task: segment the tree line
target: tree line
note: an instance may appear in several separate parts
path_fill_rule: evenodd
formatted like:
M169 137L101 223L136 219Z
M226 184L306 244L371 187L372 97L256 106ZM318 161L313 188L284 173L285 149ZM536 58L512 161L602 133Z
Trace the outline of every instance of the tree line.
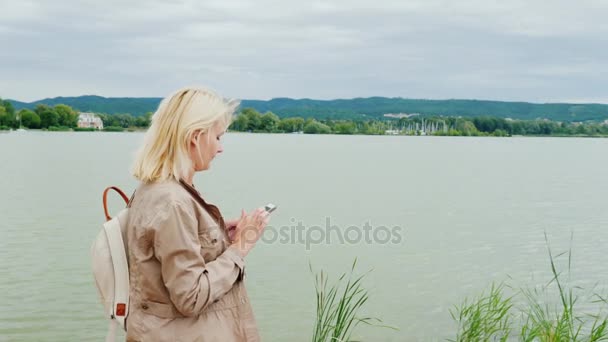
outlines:
M44 104L37 104L33 110L27 109L22 109L17 112L11 102L0 99L0 129L17 129L21 127L31 129L63 130L78 129L78 120L79 112L68 105L62 104L51 106ZM144 129L149 126L152 113L148 113L142 116L133 116L129 114L94 114L100 117L104 125L104 130L117 131L132 128L137 128Z
M149 127L153 113L149 112L142 116L133 116L129 114L95 114L100 117L103 123L106 130L119 130L135 128L138 129L145 129Z
M78 117L78 112L66 105L60 104L52 107L42 104L37 105L34 110L24 109L17 112L9 101L0 99L0 129L16 129L22 127L33 129L45 129L62 127L71 128L77 127Z
M387 113L400 114L419 114L427 117L432 116L473 117L488 116L521 120L533 120L544 118L554 121L584 122L589 121L602 121L608 119L608 104L583 104L549 103L542 104L521 102L509 102L478 100L433 100L377 97L329 100L278 98L267 100L241 100L242 108L254 108L261 113L272 112L281 117L294 117L313 118L317 120L384 120ZM34 109L35 105L42 103L52 106L59 104L65 104L82 111L112 114L129 113L136 117L155 111L162 98L106 98L98 96L80 96L78 97L60 97L42 100L30 103L11 101L16 109L26 108Z
M311 118L292 117L280 118L275 114L271 112L267 112L262 114L252 108L245 108L236 117L229 130L244 132L263 133L294 133L294 132L310 134L330 134L334 133L341 134L384 134L384 124L380 121L368 121L332 120L318 120Z
M581 122L559 122L547 120L515 120L485 116L472 118L439 117L425 118L418 117L412 118L403 118L399 120L396 126L399 131L408 134L425 134L452 136L507 136L520 135L543 136L608 136L608 125L604 122L599 123L595 122L579 123Z
M231 125L230 130L243 132L284 133L300 132L310 134L351 134L374 135L394 134L399 135L428 135L451 136L504 136L523 135L546 136L608 136L608 125L604 123L593 123L558 122L546 120L515 120L485 116L472 118L454 117L432 117L416 116L394 120L318 120L311 118L291 117L281 118L272 112L260 113L252 108L244 108Z
M325 100L278 98L267 101L245 100L241 103L243 107L252 107L262 112L271 111L282 117L293 116L332 120L355 120L382 119L386 113L401 114L401 113L418 114L425 116L444 116L473 118L483 116L488 116L521 120L535 120L539 118L545 118L555 121L602 121L608 119L608 104L581 104L551 103L541 104L521 102L509 102L478 100L433 100L377 97L348 99Z
M558 122L546 120L515 120L486 116L470 118L458 117L437 117L414 116L397 119L342 120L330 119L320 119L296 117L281 117L269 111L263 114L252 108L243 108L228 129L232 131L261 133L346 134L377 135L391 134L402 135L478 136L502 136L525 135L548 136L608 136L608 125L604 122L577 123L573 122ZM0 99L0 129L16 129L22 127L32 129L65 130L87 130L77 128L78 112L71 107L63 104L58 104L52 107L44 104L37 104L34 110L24 109L17 111L9 101ZM144 115L134 116L127 114L98 114L104 125L104 130L111 131L136 130L149 127L153 113L149 112Z

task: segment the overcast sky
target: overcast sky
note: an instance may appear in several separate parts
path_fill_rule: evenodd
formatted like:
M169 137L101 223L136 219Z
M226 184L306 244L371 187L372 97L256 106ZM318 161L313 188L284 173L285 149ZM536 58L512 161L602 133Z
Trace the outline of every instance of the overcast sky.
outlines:
M100 1L0 0L0 97L28 101L49 97L93 94L110 97L162 97L183 85L208 85L225 96L246 99L267 99L278 97L329 99L376 96L443 99L466 98L544 102L591 102L608 103L608 0L511 0L507 1L479 0L444 1L434 0L357 0L299 1L275 0L237 1L224 0L208 1L106 0Z

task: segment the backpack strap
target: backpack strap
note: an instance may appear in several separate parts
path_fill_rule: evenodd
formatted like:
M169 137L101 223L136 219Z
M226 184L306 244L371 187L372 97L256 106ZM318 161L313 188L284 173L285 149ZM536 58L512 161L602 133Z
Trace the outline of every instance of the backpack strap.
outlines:
M117 187L113 186L112 186L110 187L109 187L104 190L102 199L103 201L104 213L107 221L109 221L113 218L109 215L107 204L107 197L109 190L113 190L117 192L123 199L128 206L130 202L130 200L129 199L122 190Z
M208 203L204 200L199 192L191 185L180 179L179 183L180 183L185 190L190 193L190 194L208 213L216 222L220 227L221 229L225 231L226 227L224 219L219 209L214 205Z
M113 220L108 211L107 198L109 191L113 190L119 194L129 208L135 194L134 192L130 200L121 189L114 186L112 186L105 189L102 197L104 212L107 222L103 225L111 256L114 272L114 294L110 325L111 329L109 329L106 341L114 341L116 322L126 331L126 318L129 307L129 280L128 257L127 258L125 243L121 229L121 222L117 219L124 220L124 216L119 215Z
M126 319L129 309L129 288L130 286L129 279L128 258L125 252L125 247L121 231L121 225L118 217L104 224L104 229L107 239L112 261L114 273L114 293L112 313L111 319L116 320L126 331Z

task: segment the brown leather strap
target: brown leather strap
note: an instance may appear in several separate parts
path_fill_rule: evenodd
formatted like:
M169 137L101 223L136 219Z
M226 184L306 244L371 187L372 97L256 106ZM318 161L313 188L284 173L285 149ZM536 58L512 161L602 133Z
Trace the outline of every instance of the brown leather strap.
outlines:
M225 222L219 210L215 205L209 204L205 201L197 190L192 186L188 184L184 181L180 179L180 183L184 189L188 191L194 198L210 215L220 226L222 230L226 230Z
M106 188L103 193L102 202L103 200L104 213L107 221L111 220L112 218L109 214L107 204L107 197L109 190L113 190L117 192L123 199L128 206L129 202L129 199L122 190L117 187L113 186Z

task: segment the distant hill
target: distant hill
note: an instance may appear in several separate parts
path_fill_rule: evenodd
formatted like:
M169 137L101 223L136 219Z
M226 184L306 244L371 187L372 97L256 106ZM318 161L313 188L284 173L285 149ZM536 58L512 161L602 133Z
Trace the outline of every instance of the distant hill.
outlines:
M475 100L431 100L377 97L347 99L325 100L278 98L266 101L260 100L242 100L241 108L251 107L261 112L271 111L282 117L298 116L306 118L311 117L319 119L346 119L385 118L383 114L416 113L426 116L461 116L466 117L489 116L527 120L540 119L548 119L558 121L602 121L608 119L608 104L575 104L557 103L539 104L523 102L510 102ZM32 108L41 103L49 105L66 104L78 110L112 114L127 113L137 116L156 110L162 98L108 98L97 96L80 96L78 97L60 97L27 103L10 100L17 109Z
M113 114L123 113L128 113L132 115L139 116L151 111L155 111L161 99L159 98L107 98L99 96L89 95L76 97L57 97L40 100L28 103L10 100L16 109L20 109L25 108L32 109L39 104L45 104L51 106L59 104L65 104L80 111Z

